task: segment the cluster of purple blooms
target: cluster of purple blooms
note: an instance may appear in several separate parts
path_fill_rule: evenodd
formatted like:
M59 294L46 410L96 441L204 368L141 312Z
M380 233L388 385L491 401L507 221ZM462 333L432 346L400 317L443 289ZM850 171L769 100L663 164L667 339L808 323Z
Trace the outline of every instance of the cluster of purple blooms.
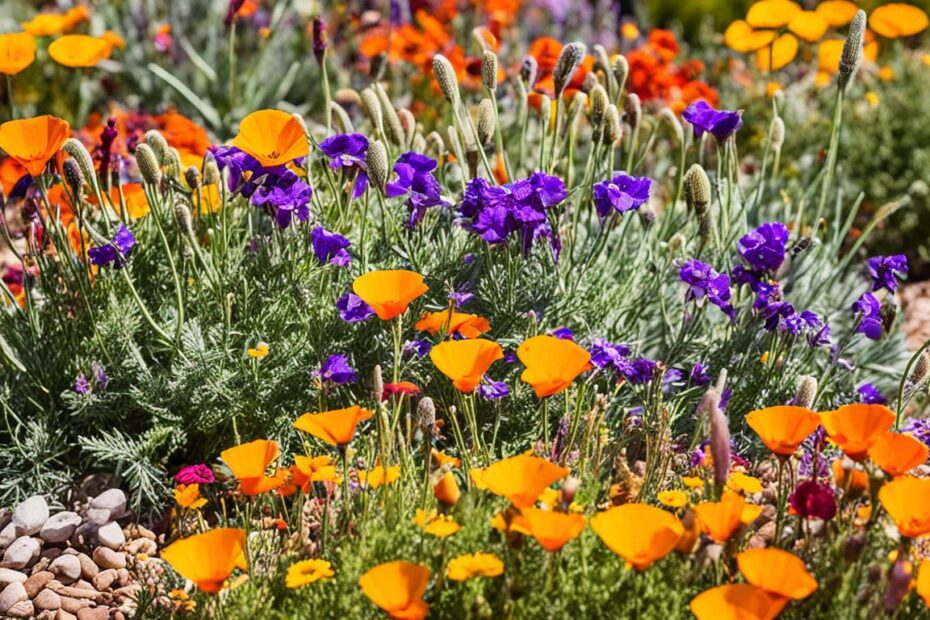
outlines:
M368 140L363 134L357 133L350 134L339 134L328 137L319 144L320 149L330 160L329 165L332 170L355 171L356 173L352 194L353 199L360 197L366 190L368 182L366 159L367 151L369 145Z
M724 273L718 273L711 266L693 258L682 265L679 272L680 279L688 285L685 297L685 303L694 302L698 305L702 305L705 300L716 306L728 316L731 321L735 321L736 311L731 302L730 277Z
M95 386L102 391L106 389L109 382L109 378L103 365L97 361L93 361L91 365L92 375ZM81 373L76 377L74 385L74 391L81 395L86 395L92 392L94 386L85 374Z
M214 146L210 149L221 171L228 169L227 187L230 192L247 198L253 206L264 208L273 214L279 227L287 228L295 217L302 222L308 221L310 215L309 204L312 193L311 186L285 165L265 167L255 158L235 146Z
M612 371L634 385L642 385L651 381L660 365L658 361L642 357L631 357L631 349L625 345L611 342L603 338L595 337L587 348L591 356L590 361L592 365L599 369Z
M362 298L353 293L345 293L336 303L336 307L343 321L350 323L362 322L374 316L375 312Z
M600 182L593 186L593 194L594 204L600 220L602 227L609 216L615 213L620 215L637 209L646 203L649 199L652 182L648 177L635 177L622 172L616 174L612 179Z
M878 404L883 405L887 403L887 399L885 397L875 386L870 383L864 383L857 389L861 402L865 404Z
M339 385L357 382L357 372L350 365L346 356L341 354L335 354L329 356L323 363L320 369L315 374L324 381Z
M700 100L688 106L682 114L682 118L693 126L695 138L700 138L705 133L711 133L718 142L723 142L738 131L742 126L743 122L740 112L713 109L706 101Z
M323 226L318 226L313 229L311 233L311 240L315 256L321 265L328 263L338 267L347 267L351 264L351 259L347 251L350 244L348 239L338 234L327 231Z
M869 273L872 279L872 290L862 294L853 304L852 308L859 321L858 332L873 340L879 340L882 334L883 322L880 303L874 292L884 289L891 293L895 292L899 284L898 279L907 273L908 269L907 258L903 255L895 255L886 257L880 256L869 258L867 262Z
M386 188L386 196L391 197L404 197L409 213L407 225L410 229L414 229L422 219L428 208L440 206L449 208L450 204L441 195L441 187L432 172L438 167L436 160L414 151L407 151L400 156L395 164L393 169L396 175L396 179L387 183Z
M550 224L547 211L565 200L567 192L562 179L537 171L528 177L502 186L497 186L482 178L476 178L468 183L459 210L460 217L464 224L490 244L504 243L513 236L519 238L524 256L529 253L537 239L548 239L556 261L561 248L561 242Z
M105 245L89 248L87 253L91 263L98 266L104 266L111 265L116 269L121 268L125 263L129 255L136 243L135 239L131 232L126 226L121 224L113 238Z

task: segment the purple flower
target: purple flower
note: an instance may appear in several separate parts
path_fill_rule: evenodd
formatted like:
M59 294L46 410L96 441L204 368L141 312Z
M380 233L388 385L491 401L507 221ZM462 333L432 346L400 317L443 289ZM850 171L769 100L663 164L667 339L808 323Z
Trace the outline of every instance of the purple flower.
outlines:
M348 266L350 262L350 258L346 250L350 244L348 239L338 234L329 232L321 226L313 228L311 234L311 238L314 252L321 265L327 262L340 267L344 267Z
M322 365L319 371L320 377L325 381L329 381L336 384L354 383L357 379L357 373L349 364L345 355L337 354L328 357Z
M652 378L658 366L657 361L641 357L633 360L631 364L623 371L624 376L631 384L638 385L648 383Z
M571 329L565 326L560 327L555 329L551 332L551 335L559 339L568 340L574 341L574 335Z
M90 248L87 250L91 263L100 266L112 265L116 269L121 268L125 263L128 256L135 245L135 239L131 232L126 226L121 224L117 232L111 241L106 245Z
M785 254L785 248L789 234L787 227L779 222L767 222L742 237L737 244L739 253L753 269L775 271L782 264Z
M872 293L866 292L861 295L852 307L859 320L859 326L856 332L865 334L867 338L878 341L881 337L882 331L882 319L880 311L881 307L880 303Z
M909 418L905 424L901 427L901 432L909 434L926 445L930 446L930 419Z
M75 380L74 387L74 391L79 394L84 395L88 395L91 391L91 387L89 382L87 378L84 374L79 374Z
M418 357L422 357L428 354L432 348L432 344L428 340L415 339L406 341L403 346L403 357L410 357L414 355Z
M342 319L348 323L352 323L364 321L371 317L375 314L373 309L361 298L353 293L346 293L335 303Z
M487 400L495 400L503 398L509 395L510 391L508 385L504 382L485 379L477 388L477 392L479 396Z
M837 509L834 492L831 486L811 480L799 483L789 498L790 504L797 514L804 518L816 518L827 521L832 519L836 514Z
M693 386L702 386L708 384L710 381L710 377L707 371L707 367L700 363L695 363L690 371L689 380Z
M176 483L181 484L209 484L214 482L215 478L212 470L205 464L196 464L183 467L175 476Z
M743 123L740 112L721 110L714 110L705 100L700 100L688 106L682 114L683 118L693 126L695 137L700 138L705 132L712 133L718 142L722 142L737 132L741 127Z
M598 183L593 186L594 203L598 214L602 222L614 211L621 214L637 209L649 200L650 191L652 182L648 177L635 177L620 172L610 180Z
M93 361L91 365L92 371L96 384L101 390L105 390L109 382L109 378L103 365L97 361Z
M857 389L861 402L865 404L879 404L883 405L887 403L887 400L875 386L870 383L864 383Z
M667 393L671 392L674 388L682 383L685 374L679 369L672 367L667 369L662 376L662 390Z
M898 285L898 279L907 274L908 270L908 265L906 255L894 255L889 257L878 256L870 258L867 261L869 273L873 281L872 291L877 291L884 288L890 292L894 292Z
M364 192L368 183L366 156L369 143L366 137L358 132L350 134L336 134L320 142L319 148L330 160L329 166L333 169L346 168L358 170L353 189L352 198L359 198Z
M830 475L830 471L827 459L822 456L819 451L809 450L803 450L798 466L798 474L800 478L815 479L825 479Z
M397 176L395 180L388 182L386 188L386 195L390 197L404 196L409 210L408 228L415 228L425 213L427 208L438 206L448 206L447 202L441 197L441 189L439 184L432 174L437 166L437 162L428 156L412 151L407 151L400 156L394 166L394 171Z
M457 291L453 291L448 295L448 299L453 302L456 308L459 308L474 298L474 294L469 292L463 291L455 292Z
M736 312L730 301L731 292L729 276L725 273L719 274L709 265L698 260L693 259L686 262L680 269L679 276L682 281L689 285L685 297L685 303L693 301L700 306L705 299L719 308L733 321L735 321Z
M613 367L617 371L628 367L630 363L628 357L631 351L626 345L613 343L603 338L595 337L587 348L591 356L590 362L597 368Z

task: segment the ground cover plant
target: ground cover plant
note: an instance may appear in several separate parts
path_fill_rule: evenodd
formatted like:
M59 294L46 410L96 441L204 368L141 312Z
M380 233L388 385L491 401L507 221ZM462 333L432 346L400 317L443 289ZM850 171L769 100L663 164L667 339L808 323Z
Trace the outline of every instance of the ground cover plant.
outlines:
M930 423L926 418L930 344L906 350L896 292L913 271L911 248L874 245L903 219L924 217L917 178L876 178L879 157L890 157L899 171L920 170L920 146L907 140L889 155L869 155L868 138L905 121L880 112L900 81L919 94L927 83L920 36L929 23L921 8L894 2L864 11L854 3L760 0L700 48L595 1L572 13L536 2L395 2L368 10L246 0L165 8L105 3L23 15L22 32L0 35L8 120L0 126L5 266L0 317L0 503L16 507L0 520L6 584L0 584L0 613L21 617L293 617L918 618L930 603ZM118 576L74 612L48 602L77 595L57 557L70 550ZM46 537L47 501L74 516L73 537ZM31 546L36 553L20 562L12 551ZM26 588L42 572L52 585ZM38 527L23 525L38 510Z

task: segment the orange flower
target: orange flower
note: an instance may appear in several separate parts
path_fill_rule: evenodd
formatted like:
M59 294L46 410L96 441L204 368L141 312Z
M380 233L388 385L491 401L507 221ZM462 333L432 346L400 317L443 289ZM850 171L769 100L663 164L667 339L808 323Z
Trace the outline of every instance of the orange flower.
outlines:
M804 439L812 433L820 425L820 420L816 413L806 408L794 406L775 406L750 412L746 417L747 424L757 433L768 448L777 455L784 457L789 457L795 453Z
M271 463L278 457L280 449L276 441L259 439L245 444L238 445L223 451L220 457L232 471L239 482L242 493L248 496L254 496L274 489L283 485L285 481L284 470L277 471L271 476L266 475L266 471Z
M568 387L579 374L589 369L590 353L572 341L547 335L539 335L524 341L517 350L517 356L526 367L520 379L532 386L538 398L559 393Z
M777 596L798 600L804 599L817 589L817 582L807 569L803 561L794 554L774 547L750 549L737 555L738 567L747 582Z
M445 538L455 534L461 530L461 526L457 523L451 515L439 514L435 509L429 512L422 509L416 509L414 523L426 533L439 538Z
M836 410L820 413L821 422L831 439L853 460L860 461L866 457L868 450L875 441L889 429L895 420L895 415L887 406L874 404L852 404L842 406Z
M301 123L292 115L282 111L265 109L254 112L245 117L240 124L239 131L232 144L255 158L265 167L271 167L286 164L299 157L308 155L309 151L308 143Z
M332 445L344 446L351 442L355 432L356 426L359 422L371 419L372 411L356 406L319 413L305 413L294 422L294 427L310 434Z
M684 528L680 521L672 514L659 508L639 503L617 505L591 518L591 528L610 549L622 557L638 571L644 571L654 562L664 557L674 549L684 533Z
M359 483L367 485L370 489L376 489L383 485L387 485L392 484L398 480L400 476L400 470L399 466L387 466L377 465L369 470L358 470Z
M495 462L486 468L481 476L483 482L491 492L507 498L518 508L527 508L532 506L541 493L553 483L569 474L569 470L538 457L522 454Z
M430 350L430 357L436 367L453 382L454 386L463 393L470 393L474 391L489 368L496 361L503 358L502 348L495 342L482 339L472 340L448 340L437 345Z
M405 312L409 304L424 293L429 290L422 275L411 271L401 270L384 270L370 272L357 277L353 283L353 291L373 308L380 319L389 320Z
M899 476L924 463L930 454L930 450L924 443L909 435L897 433L889 431L880 437L871 447L868 452L869 458L884 471L892 476Z
M141 183L126 183L117 188L112 189L114 196L114 203L118 209L119 203L119 193L121 190L123 199L125 202L126 210L130 218L137 219L143 217L148 213L150 208Z
M369 570L359 578L359 585L364 593L373 603L386 612L391 618L407 620L420 620L429 614L429 605L421 599L428 585L430 574L428 567L401 561L382 563Z
M57 154L68 137L70 128L68 122L53 116L45 115L32 118L8 121L0 125L0 149L25 168L34 177L42 173L48 161Z
M476 315L456 312L452 310L424 314L422 319L415 324L416 330L425 331L435 336L441 332L447 334L457 333L468 339L476 338L490 330L490 323L486 318Z
M746 584L726 584L704 591L691 601L690 608L698 620L770 620L776 617L787 604L788 599L773 595L760 588Z
M455 475L450 470L443 474L439 480L434 486L434 495L441 504L448 506L452 506L456 504L461 494Z
M526 529L545 550L552 552L557 552L569 541L578 537L584 529L586 524L584 516L574 513L565 513L531 507L521 510L520 514L514 517L514 523Z
M0 34L0 73L10 76L14 76L29 66L35 59L36 45L34 35L24 32Z
M760 0L752 5L747 12L746 20L753 28L780 28L787 25L801 11L801 7L795 2L788 0Z
M308 482L333 482L338 480L338 475L335 466L331 457L326 455L316 457L312 457L301 455L295 455L294 460L294 468L304 476L306 477Z
M49 55L58 63L65 66L75 68L85 68L94 67L99 61L108 57L111 50L111 44L102 39L80 34L62 36L51 43L48 48Z
M892 39L911 36L920 33L930 25L927 14L921 9L912 5L901 3L890 3L876 8L869 17L868 24L873 31L881 36Z
M786 33L775 39L771 46L759 49L756 53L756 60L757 68L761 71L776 71L786 66L793 61L797 54L799 46L798 39L790 33Z
M859 8L855 3L848 0L824 0L817 5L815 10L830 26L834 27L846 25L852 20Z
M736 52L743 53L753 52L770 44L775 39L775 32L770 30L754 30L745 20L736 20L730 24L724 33L724 41L725 45Z
M746 504L744 498L740 495L731 491L725 491L720 502L703 502L695 506L694 508L703 530L707 534L717 543L727 542L743 524L742 517Z
M850 493L855 492L864 491L868 489L869 483L868 475L854 462L846 460L846 463L852 466L847 468L843 458L837 458L832 461L831 468L837 488L848 490ZM847 482L847 475L852 475L851 479Z
M235 568L247 569L245 552L246 540L246 533L244 529L219 528L178 540L161 551L161 558L170 564L179 574L195 583L203 592L212 593L218 592Z
M114 31L108 30L103 33L100 38L110 46L110 50L108 52L108 56L114 48L123 49L125 48L125 39Z
M478 553L459 556L449 561L447 575L450 580L457 581L465 581L477 577L495 577L503 574L504 567L503 563L496 555L488 553Z
M798 37L809 42L816 42L824 35L829 27L828 22L819 14L813 11L801 11L794 16L788 25L788 29Z
M930 479L917 478L910 476L901 476L883 485L879 490L878 496L882 505L895 522L901 535L909 538L913 538L930 533Z
M39 13L32 20L21 23L23 30L35 36L50 36L63 33L69 28L70 22L65 15L54 13Z

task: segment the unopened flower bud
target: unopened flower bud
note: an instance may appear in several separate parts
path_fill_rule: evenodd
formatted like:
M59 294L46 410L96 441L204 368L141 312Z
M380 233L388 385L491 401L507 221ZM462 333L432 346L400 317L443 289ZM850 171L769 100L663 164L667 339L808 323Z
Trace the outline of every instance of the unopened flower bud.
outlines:
M215 159L212 154L208 152L204 159L203 174L203 183L206 185L213 185L219 183L221 178L221 175Z
M384 192L389 173L389 165L387 151L383 143L379 140L372 140L369 144L366 159L368 176L371 183L378 191Z
M864 40L867 18L865 11L860 9L854 17L850 25L848 35L842 50L839 66L839 88L844 90L855 76L862 61Z
M681 123L674 111L667 107L666 107L661 110L659 115L661 120L667 124L675 137L676 142L680 145L684 143L684 131Z
M386 129L388 137L392 143L399 147L405 146L405 133L397 113L384 88L380 83L375 83L374 88L378 98L383 116L383 124Z
M495 132L495 122L494 105L490 98L484 98L479 105L477 112L477 119L476 128L480 145L487 145L493 140Z
M312 23L312 47L314 56L318 63L322 64L324 59L328 44L327 24L321 16L314 16Z
M693 164L686 174L684 182L685 197L688 207L699 214L707 210L711 200L711 187L709 179L703 168L698 164Z
M591 125L595 128L599 128L602 124L609 104L609 97L604 87L598 84L590 91L588 96L590 101L590 114L589 118Z
M629 64L626 58L622 55L618 55L614 58L612 67L614 76L618 85L618 92L622 93L629 74Z
M796 406L811 409L815 400L818 388L818 382L814 377L807 375L802 375L798 380L795 395L792 404Z
M63 176L66 183L74 195L78 198L82 197L85 181L81 169L76 159L72 158L64 161L62 168Z
M556 98L559 98L567 85L571 82L573 76L584 59L586 52L586 48L584 44L579 42L573 42L564 46L558 58L555 66L553 70L553 79Z
M346 110L338 103L334 101L330 101L330 109L332 113L332 117L335 124L341 133L354 133L354 126Z
M623 132L623 127L620 119L620 115L615 105L609 104L604 117L604 141L609 144L614 144L622 138Z
M163 162L165 172L170 178L178 178L182 172L181 167L182 166L179 152L176 148L170 147L166 152Z
M896 609L902 602L909 592L911 583L913 569L911 564L903 554L899 552L899 556L889 571L888 580L884 596L884 608L889 611Z
M731 456L730 437L728 421L725 415L720 409L720 395L715 388L709 388L698 407L707 418L710 429L710 452L713 460L714 480L716 484L721 485L725 483L728 477Z
M416 414L416 422L418 427L428 432L432 429L436 421L436 414L434 402L430 397L422 397L417 405Z
M581 484L581 481L577 478L573 476L569 476L564 479L561 488L561 502L563 506L567 508L569 506L574 502L577 491Z
M526 56L523 61L520 71L520 78L529 90L535 85L538 68L538 63L534 57L530 56Z
M677 232L668 240L668 248L670 256L673 258L679 253L686 243L686 238L681 232Z
M636 129L641 123L643 114L641 101L639 97L636 93L631 93L626 97L625 118L631 128Z
M410 110L402 108L396 111L405 137L405 144L411 144L417 129L415 118Z
M426 153L434 157L435 159L439 159L446 152L445 144L440 134L436 131L431 131L426 137Z
M154 129L147 131L144 135L144 140L151 148L156 157L157 162L161 165L165 165L165 161L169 149L169 145L161 133Z
M912 388L920 386L930 375L930 350L925 350L917 360L909 378L908 377L908 382Z
M180 228L187 234L193 234L192 225L192 218L190 209L184 200L175 200L175 214Z
M184 172L184 177L187 184L192 190L198 189L200 185L200 171L194 166L188 166Z
M379 98L377 94L370 88L366 88L360 94L362 107L376 131L377 135L385 136L383 121L383 115Z
M147 142L142 142L137 145L135 152L136 162L143 180L147 183L155 187L159 186L161 181L162 175L158 161L158 159L153 150Z
M603 45L599 44L592 45L592 55L594 58L594 66L595 70L603 72L606 75L612 73L611 70L609 58Z
M375 402L379 403L382 401L384 392L384 386L382 374L382 370L380 364L376 364L373 373L373 395Z
M490 92L495 92L498 84L498 59L496 54L490 50L485 50L482 54L481 75L483 86Z
M450 471L446 471L440 478L434 487L434 495L439 503L446 507L450 507L455 505L459 499L461 494L455 475Z
M455 107L457 108L460 99L459 86L456 74L453 66L449 60L441 54L434 55L432 64L434 76L445 99Z
M779 117L777 116L773 119L770 131L772 148L777 151L781 149L783 145L785 137L785 126L784 121Z

